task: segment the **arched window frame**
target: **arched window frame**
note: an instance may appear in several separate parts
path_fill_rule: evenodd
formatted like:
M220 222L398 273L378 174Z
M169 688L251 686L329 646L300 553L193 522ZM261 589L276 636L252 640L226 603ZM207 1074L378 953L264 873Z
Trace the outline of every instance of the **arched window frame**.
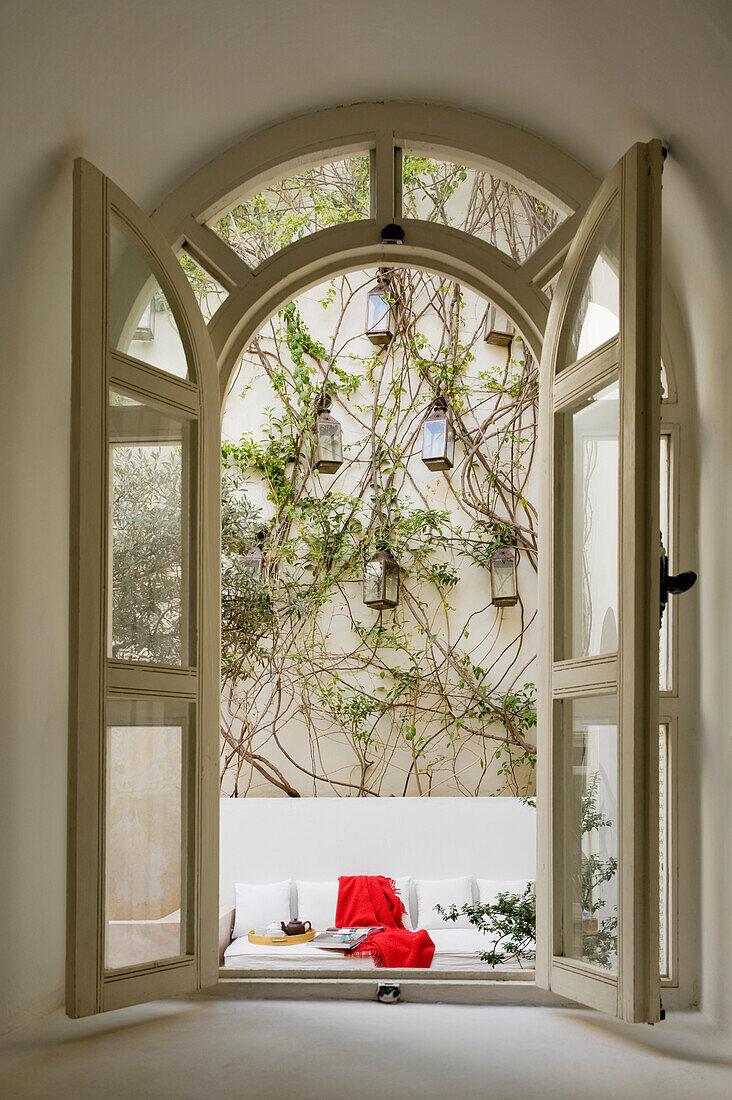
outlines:
M597 179L569 157L542 140L506 124L449 108L417 104L377 103L324 111L261 131L213 160L174 192L150 217L154 226L175 253L186 252L227 291L227 297L208 323L208 333L218 366L219 403L223 401L239 356L263 323L282 304L324 279L369 265L403 265L437 272L463 282L495 303L522 332L536 358L540 358L550 303L543 289L560 270L571 241L598 186ZM570 215L522 265L488 244L455 229L411 219L402 221L407 234L401 246L382 242L381 228L401 219L400 180L401 150L407 148L493 171L498 175L545 197ZM321 231L290 245L252 271L205 223L237 199L255 193L282 175L366 148L371 151L371 218Z

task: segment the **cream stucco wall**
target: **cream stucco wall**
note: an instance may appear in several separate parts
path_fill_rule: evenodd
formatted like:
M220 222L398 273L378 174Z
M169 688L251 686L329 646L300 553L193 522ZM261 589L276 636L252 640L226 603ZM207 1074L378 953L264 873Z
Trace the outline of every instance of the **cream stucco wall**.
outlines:
M729 472L732 459L729 303L732 298L732 147L723 137L732 106L732 16L725 0L703 0L695 4L624 0L589 6L582 0L516 0L511 6L459 0L449 6L419 0L369 5L338 1L246 5L230 0L168 0L102 5L86 0L9 0L0 11L2 93L0 198L2 431L3 531L0 606L3 614L0 893L0 1027L13 1026L62 1001L64 973L70 325L71 163L77 153L95 162L148 210L213 154L256 127L322 105L389 96L453 103L503 118L552 140L601 175L633 141L662 136L672 149L664 177L666 267L678 300L677 332L686 406L693 422L684 435L684 506L693 516L684 565L698 566L701 582L683 606L682 690L699 701L698 713L681 736L680 843L684 888L682 918L687 990L698 991L709 1026L732 1027L732 949L729 944L732 756L728 560L730 542Z
M379 612L363 607L361 582L350 575L331 588L326 605L317 616L311 663L274 663L282 690L273 691L273 675L265 676L258 688L246 679L232 695L225 689L224 721L234 714L233 735L255 728L251 748L273 764L302 795L349 796L359 787L363 747L348 736L346 727L319 710L318 689L337 683L347 697L359 689L383 702L396 682L370 661L370 643L360 644L352 620L369 629L379 621ZM491 572L457 550L448 548L429 559L449 565L459 580L441 598L436 585L409 574L410 558L405 553L403 587L418 601L441 644L453 647L456 662L464 655L486 671L485 687L499 695L535 682L537 574L526 550L519 555L518 581L521 604L501 609L491 606ZM406 704L373 721L372 737L366 755L372 759L365 783L371 793L387 796L430 794L442 798L478 792L482 795L518 793L500 772L506 758L492 758L500 743L484 739L480 734L504 736L504 728L498 720L491 729L467 718L461 727L445 729L448 705L428 687L423 700L424 712L434 705L434 716L413 712L418 737L428 740L423 758L416 758L398 723L410 717ZM330 492L355 496L370 476L368 424L375 391L367 372L380 381L379 402L403 366L405 357L398 351L372 359L376 350L364 333L367 294L376 279L376 268L349 275L348 289L328 302L329 282L298 296L297 307L312 337L323 344L343 370L367 377L349 398L338 394L331 411L341 422L345 461L338 474L310 476L306 490L317 498ZM457 444L451 472L429 471L421 459L419 423L429 405L415 366L408 368L410 392L419 394L417 406L403 400L394 427L382 416L376 429L403 445L412 430L417 439L405 458L405 475L395 474L400 510L427 508L450 515L449 528L470 532L476 515L460 503L465 465L465 446ZM473 432L498 402L483 380L486 374L502 375L511 356L515 364L527 355L519 341L509 349L488 345L482 337L487 302L463 286L460 341L472 348L473 359L460 376L470 390L470 404L463 412L466 429ZM237 442L243 435L266 446L270 413L280 417L283 407L255 352L244 355L225 405L222 438ZM435 283L416 292L412 305L419 334L430 342L420 353L428 358L446 344L441 318L426 306ZM288 797L253 768L237 767L237 760L222 780L222 795L231 795L235 779L239 795ZM272 523L274 508L265 479L253 469L241 471L247 497L259 509L264 523ZM521 492L536 509L537 493L531 415L525 414L522 449L526 481ZM415 657L424 653L426 644L403 598L398 612L382 614L385 627L400 621ZM458 673L443 667L438 656L439 678L456 714L468 707ZM375 655L389 667L409 668L407 653L384 645ZM269 323L260 332L261 353L273 355L276 348ZM278 569L307 588L309 573L282 563ZM517 764L514 782L533 790L531 769ZM283 614L278 646L297 636L290 619ZM273 719L286 750L304 770L298 770L273 741ZM486 428L485 454L490 462L498 440ZM312 694L302 692L302 668L309 669ZM515 522L528 525L530 521L519 506ZM365 527L370 518L367 504L358 513ZM495 504L498 518L510 519L499 500ZM308 767L326 779L311 779ZM279 352L289 362L286 347Z

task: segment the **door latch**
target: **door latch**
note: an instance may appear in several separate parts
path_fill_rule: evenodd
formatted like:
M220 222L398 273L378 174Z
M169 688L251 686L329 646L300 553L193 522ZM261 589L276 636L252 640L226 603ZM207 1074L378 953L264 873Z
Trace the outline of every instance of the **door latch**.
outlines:
M661 541L660 568L660 611L659 626L662 626L663 615L668 603L669 596L684 593L691 589L698 579L695 571L687 571L674 575L669 574L668 556Z

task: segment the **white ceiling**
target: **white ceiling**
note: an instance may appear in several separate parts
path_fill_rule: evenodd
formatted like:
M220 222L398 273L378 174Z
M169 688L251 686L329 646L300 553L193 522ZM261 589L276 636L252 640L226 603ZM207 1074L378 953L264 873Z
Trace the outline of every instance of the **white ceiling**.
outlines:
M665 171L666 257L682 298L693 297L704 271L726 269L732 245L732 143L724 139L732 112L732 4L727 0L519 0L361 0L243 0L6 0L0 7L0 83L4 107L0 124L0 233L16 234L19 215L33 218L32 205L54 182L68 187L71 158L80 152L114 178L143 208L151 209L192 170L251 130L320 106L379 98L431 100L469 108L519 124L555 142L601 175L633 141L659 136L669 143L672 155Z
M732 177L732 146L721 138L732 107L732 6L724 0L590 0L450 0L281 0L259 3L243 0L5 0L0 13L3 100L3 148L16 156L30 144L50 152L79 147L146 205L155 203L196 166L249 130L312 108L363 99L408 98L456 104L520 124L558 143L598 172L608 167L632 141L659 135L669 141L680 164L714 175L720 167L725 182Z

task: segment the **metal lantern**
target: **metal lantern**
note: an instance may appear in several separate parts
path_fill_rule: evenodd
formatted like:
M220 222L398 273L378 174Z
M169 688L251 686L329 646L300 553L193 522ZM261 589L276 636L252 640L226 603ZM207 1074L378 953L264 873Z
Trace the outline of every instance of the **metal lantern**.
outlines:
M340 423L329 413L330 401L328 400L327 405L322 408L317 417L316 424L316 446L314 467L323 473L335 473L343 463L342 431Z
M138 322L133 338L136 341L152 342L155 337L154 326L155 316L153 306L153 300L152 298L145 308Z
M491 345L510 348L515 332L514 325L503 315L498 315L495 306L491 306L489 312L485 338L485 342Z
M424 420L422 430L422 460L430 470L447 470L453 468L455 436L451 415L444 402L439 402Z
M264 559L264 553L263 548L266 535L266 531L261 530L257 532L256 539L257 545L253 550L239 558L242 569L250 573L254 579L259 579L263 571Z
M263 566L264 556L262 549L257 548L249 553L240 557L239 561L242 569L251 574L253 578L258 579L261 575Z
M373 559L366 563L363 580L363 601L365 605L380 610L395 608L399 601L400 573L399 566L388 550L378 552Z
M378 346L384 346L390 343L393 337L393 322L392 305L388 298L386 288L382 282L378 282L368 293L367 300L366 334L372 343Z
M517 567L517 558L516 551L509 547L499 547L494 553L491 559L491 581L492 605L499 607L515 606L518 601Z

